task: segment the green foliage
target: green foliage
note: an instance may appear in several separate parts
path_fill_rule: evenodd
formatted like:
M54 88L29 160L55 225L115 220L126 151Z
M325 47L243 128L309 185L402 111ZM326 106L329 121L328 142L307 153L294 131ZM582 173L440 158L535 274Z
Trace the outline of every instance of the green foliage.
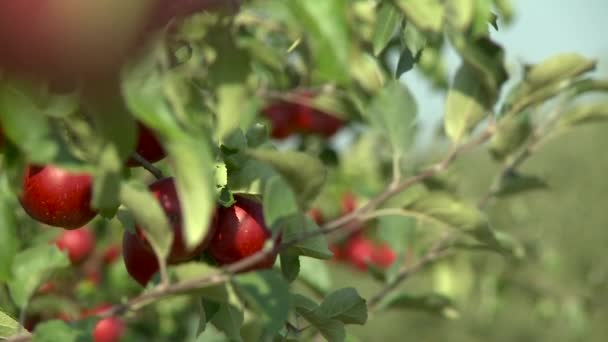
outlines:
M73 74L73 89L57 91L56 80L33 79L0 63L0 308L0 339L32 330L34 341L78 341L89 338L100 313L84 313L107 302L115 304L111 312L127 321L125 340L239 341L359 340L466 340L538 340L553 328L568 340L591 340L608 313L602 300L606 281L597 253L603 241L591 227L604 225L601 195L580 202L571 186L580 180L589 189L604 194L605 166L598 145L584 131L608 118L605 94L608 83L587 74L598 62L571 52L522 67L524 77L507 90L506 48L492 39L493 31L513 17L512 4L504 0L322 0L251 0L232 13L208 11L174 18L158 31L144 33L120 67L101 76ZM86 225L96 238L84 262L70 262L73 253L58 250L55 239L64 232L35 222L19 206L24 167L48 164L92 175L91 203L100 216ZM122 233L140 228L160 262L174 249L190 250L204 242L227 239L224 232L212 232L224 207L232 206L237 193L259 201L263 209L246 217L239 208L229 222L238 226L261 220L278 242L261 241L262 251L252 250L255 241L236 238L239 251L255 258L277 252L281 261L264 270L238 262L226 268L206 245L187 260L165 264L168 283L153 281L142 291L121 260L110 262L106 248L119 246ZM416 144L422 117L409 75L415 69L436 89L445 90L444 136L437 136L431 153ZM141 124L151 130L167 157L142 168L126 167L134 152L143 155L136 132ZM173 176L182 212L167 216L146 185L153 179ZM450 83L444 56L450 46L461 61ZM544 143L561 134L570 139L553 146L553 155L543 155ZM356 238L368 243L368 256L351 245ZM586 177L572 166L585 158ZM378 246L388 247L388 255L378 255ZM452 335L456 323L464 333ZM368 271L356 273L349 263ZM137 270L149 266L138 260ZM592 101L581 95L598 94Z

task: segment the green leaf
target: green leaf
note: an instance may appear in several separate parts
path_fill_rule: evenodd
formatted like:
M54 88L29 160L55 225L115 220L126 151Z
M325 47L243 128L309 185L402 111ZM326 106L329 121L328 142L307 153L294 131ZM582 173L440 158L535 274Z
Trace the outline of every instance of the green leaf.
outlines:
M445 5L446 21L451 27L459 31L464 32L468 30L472 23L474 18L475 12L475 0L448 0Z
M298 279L319 294L324 296L332 289L332 279L330 275L330 271L326 262L321 260L310 258L301 258L300 263L300 274Z
M0 81L0 123L5 136L13 143L17 146L20 151L25 154L29 161L41 164L47 163L53 160L57 155L59 151L57 143L52 139L50 123L48 119L41 110L35 104L33 96L27 85L9 81L7 78Z
M221 58L216 58L213 63L209 66L209 78L213 85L219 89L224 85L231 85L244 84L251 71L251 59L249 55L249 50L243 48L237 45L234 39L235 35L231 31L232 28L222 23L213 27L204 41L211 46L217 56L221 56Z
M329 250L327 242L323 234L319 234L319 235L297 242L289 248L290 251L299 255L320 259L330 259L334 254ZM319 229L314 220L306 215L295 215L286 219L282 222L283 232L283 241L287 242L296 240L302 235L311 232L318 231Z
M249 94L245 86L241 84L231 84L222 84L217 91L218 101L217 115L218 119L216 133L218 140L222 141L228 134L235 130L240 128L247 129L252 125L257 113L257 107L253 96Z
M289 283L293 282L298 277L300 270L300 259L298 254L292 251L288 250L280 253L280 260L281 270L284 277Z
M295 195L287 183L279 176L273 176L267 180L264 188L263 201L264 218L267 225L274 231L279 228L277 225L281 220L290 216L298 213L298 207Z
M143 231L148 241L155 252L161 259L165 260L172 244L173 234L168 219L160 205L148 188L136 181L122 183L120 189L120 198L125 207L129 209L139 226Z
M318 195L325 181L326 175L326 170L321 161L305 153L293 151L280 151L264 149L248 149L246 154L273 167L284 179L290 186L297 197L300 207L307 207L310 202Z
M505 197L516 194L519 194L523 192L537 190L545 190L549 188L549 185L542 179L536 176L530 175L526 175L514 172L510 172L501 178L499 189L495 195L501 197Z
M563 53L551 57L530 68L525 75L525 82L531 86L532 90L535 90L553 83L568 79L574 78L584 73L594 69L596 65L596 61L587 59L576 53Z
M180 135L182 130L174 116L172 109L167 100L164 87L168 77L168 75L162 72L160 62L164 58L165 50L158 40L150 39L151 44L144 49L139 57L134 59L123 69L122 78L122 92L128 108L133 115L148 127L166 136Z
M59 341L66 342L76 342L81 338L83 334L82 332L71 327L63 321L57 320L53 320L51 321L43 322L36 326L32 340L34 342L55 342Z
M444 128L446 133L454 142L458 142L467 135L485 118L487 113L491 110L491 102L488 102L488 94L482 83L478 78L472 67L467 64L462 64L457 72L452 86L449 91L447 96L444 123Z
M432 192L418 199L406 206L406 212L419 219L429 222L468 232L473 232L484 229L488 227L488 221L486 216L478 209L474 206L459 201L449 194L441 192Z
M215 204L216 190L215 186L214 163L210 145L205 137L196 137L188 135L181 136L169 139L167 143L167 147L169 162L175 178L176 186L182 210L184 238L187 247L192 248L198 245L206 236L210 225L212 213Z
M404 14L409 22L413 23L418 29L427 33L438 34L442 28L444 13L444 5L438 0L394 0L396 5Z
M206 264L198 262L191 262L169 267L170 272L176 280L182 282L200 278L207 275L211 275L216 273L218 269ZM225 284L217 284L219 285L208 286L192 291L193 292L205 299L220 303L228 301L228 291Z
M16 334L20 331L25 331L16 320L9 316L4 312L0 311L0 339L6 339Z
M397 81L392 81L386 85L386 87L380 91L372 101L367 115L370 122L378 128L380 132L386 135L391 143L395 152L399 154L403 153L411 144L415 136L416 124L417 106L414 98L405 85Z
M335 319L347 324L356 324L363 325L368 320L366 300L360 297L356 289L352 288L343 288L329 294L315 311L316 314L331 319Z
M38 287L56 271L62 268L69 266L70 262L66 253L61 252L55 245L39 245L24 250L17 254L14 259L12 268L13 278L8 284L11 295L15 304L21 308L25 307L27 303Z
M394 35L399 24L402 19L402 15L397 10L391 2L387 2L380 3L372 38L373 49L374 55L378 56L386 47Z
M301 30L311 36L309 41L313 53L315 65L314 75L322 80L341 83L346 83L349 78L349 59L351 51L350 45L352 40L350 36L347 16L348 12L348 2L344 0L326 0L319 2L312 2L308 0L293 0L286 3L294 20L299 23Z
M271 336L278 332L282 328L291 307L291 301L288 284L278 272L274 270L266 270L239 276L234 279L235 289L240 296L256 314L258 320L264 327L266 335Z
M389 296L378 305L378 308L387 310L392 309L400 309L415 310L438 314L448 317L457 317L459 313L452 299L439 293L434 293L418 295L414 295L405 293L400 293Z
M597 102L599 103L586 104L582 104L566 111L561 117L559 124L560 126L564 127L577 125L591 123L608 120L608 102Z
M311 324L330 342L337 341L337 342L345 340L346 333L344 323L338 320L325 317L318 314L318 310L319 306L312 300L302 295L296 294L291 296L292 298L296 312L307 320Z
M7 188L6 179L5 177L0 177L0 282L7 282L12 276L12 267L14 258L19 248L19 242L17 232L17 224L15 214L16 204L14 200L14 196L10 194Z
M416 226L416 222L412 217L392 216L385 216L378 219L378 235L381 240L385 242L398 254L405 252L411 241Z
M244 314L242 310L231 304L227 303L222 303L219 307L218 311L214 314L210 321L217 329L225 333L228 338L232 340L238 341L242 341L242 338L240 334L240 330L243 324L244 320Z
M532 127L528 113L521 113L520 115L507 117L500 121L496 132L492 137L490 144L490 151L495 159L499 160L503 160L515 152L525 143L532 132L533 127Z

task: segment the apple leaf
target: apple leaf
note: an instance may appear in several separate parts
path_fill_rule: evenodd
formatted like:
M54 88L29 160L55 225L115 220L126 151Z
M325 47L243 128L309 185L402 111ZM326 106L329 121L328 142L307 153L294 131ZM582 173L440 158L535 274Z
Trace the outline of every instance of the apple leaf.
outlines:
M244 321L244 313L234 305L227 303L220 304L216 313L212 317L210 321L218 330L223 332L230 340L239 341L243 341L240 331Z
M0 227L2 227L0 230L0 282L7 282L12 276L12 270L11 270L15 256L19 248L19 241L17 231L17 224L15 214L15 210L16 204L14 200L14 196L8 192L6 181L7 181L4 176L0 176Z
M547 190L549 186L546 181L539 177L538 176L521 174L519 173L511 172L502 177L500 184L499 189L495 195L501 197L506 197L512 195L518 194L526 191L541 190Z
M306 256L319 259L330 259L334 254L329 250L327 242L323 234L319 234L319 235L299 241L289 248L289 250L302 256ZM296 240L303 234L305 234L319 230L319 228L312 218L311 218L306 215L294 215L282 221L283 233L283 241L287 242Z
M329 269L326 262L322 260L310 258L300 258L300 272L298 280L302 282L321 296L325 296L332 288L332 280Z
M386 47L394 35L402 18L402 16L391 2L383 2L379 4L380 8L378 12L372 38L374 55L378 56Z
M49 245L45 244L26 249L18 253L14 258L12 269L13 277L8 286L13 300L18 307L24 308L32 295L35 293L36 289L56 271L62 268L68 267L70 263L66 253L62 252L54 245Z
M500 121L496 132L493 136L490 142L490 151L493 157L498 160L503 160L515 152L525 143L532 132L533 128L528 113L524 112L516 116L506 117Z
M256 313L259 322L263 325L265 334L271 337L282 328L291 307L291 300L289 292L288 284L278 272L274 270L266 270L237 276L234 280L235 290L239 295L248 305L248 307Z
M596 64L596 60L590 60L576 53L563 53L548 58L540 63L533 66L526 72L525 81L531 88L531 90L536 90L551 84L567 79L571 79L576 77L595 68Z
M298 213L298 207L295 195L289 186L281 177L277 175L269 178L266 182L263 195L263 207L265 223L275 232L281 227L277 224L283 219Z
M346 334L344 323L336 319L328 318L319 314L318 312L319 306L312 300L300 294L293 294L292 299L296 312L307 320L312 325L319 330L319 331L327 341L344 341Z
M440 33L443 24L444 12L445 11L442 3L438 0L394 0L396 5L404 14L408 21L414 24L419 30L429 33L436 34Z
M300 259L298 254L292 251L288 250L280 253L280 260L281 270L283 275L286 280L290 283L297 279L300 271Z
M214 274L219 270L204 263L196 262L190 262L170 267L169 272L176 280L181 282L196 279L208 275ZM217 284L219 285L208 286L197 289L191 292L200 296L205 299L220 303L224 302L228 302L228 291L225 284Z
M315 311L315 313L326 318L339 320L345 324L356 324L363 325L368 320L366 300L360 297L356 289L352 288L344 288L335 291L329 294Z
M25 331L16 320L11 317L4 312L0 311L0 339L6 339L16 334L20 331L26 332Z
M414 295L406 293L399 293L386 297L377 307L382 310L399 309L415 310L438 314L444 316L453 317L458 314L458 311L453 300L448 297L438 293L423 294L419 295Z
M596 102L598 103L582 104L568 110L561 116L559 124L561 127L565 127L584 124L608 120L608 102Z
M76 342L83 337L84 333L70 326L65 322L60 320L50 320L52 321L43 322L36 326L32 340L34 342L54 342L58 341L67 342Z

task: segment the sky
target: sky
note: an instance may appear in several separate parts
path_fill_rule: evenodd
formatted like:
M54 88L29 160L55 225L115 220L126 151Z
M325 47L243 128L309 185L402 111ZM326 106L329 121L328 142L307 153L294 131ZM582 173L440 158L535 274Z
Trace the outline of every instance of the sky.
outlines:
M517 71L521 63L535 63L555 54L563 52L577 52L589 58L597 58L599 62L597 75L608 76L608 0L514 0L515 18L509 27L500 27L498 32L494 31L491 36L507 49L507 69L511 72ZM432 141L433 132L441 120L445 98L445 94L440 94L432 90L427 82L414 72L404 75L403 79L418 100L421 131L420 144L425 145ZM448 69L452 75L461 61L453 52L447 52Z

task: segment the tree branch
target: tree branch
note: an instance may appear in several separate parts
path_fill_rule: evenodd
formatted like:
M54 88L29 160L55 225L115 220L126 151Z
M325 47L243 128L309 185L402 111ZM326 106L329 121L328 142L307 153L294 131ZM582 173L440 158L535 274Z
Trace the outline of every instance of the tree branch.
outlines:
M139 154L139 153L135 152L131 155L131 158L141 165L141 166L149 172L157 179L162 179L164 176L161 170L155 166L143 157Z

